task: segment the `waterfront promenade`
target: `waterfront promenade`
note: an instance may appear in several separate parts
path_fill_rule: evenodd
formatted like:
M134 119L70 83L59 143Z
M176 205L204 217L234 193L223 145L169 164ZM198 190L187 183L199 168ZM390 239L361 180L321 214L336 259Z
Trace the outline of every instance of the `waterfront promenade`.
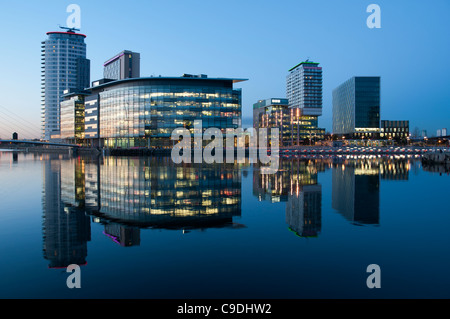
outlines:
M345 146L343 147L316 146L303 146L292 148L280 148L279 153L280 157L311 156L328 156L351 155L419 155L428 154L436 152L450 152L450 147L436 147L402 146L376 147ZM150 149L144 148L122 149L96 149L80 147L74 154L93 153L107 155L129 155L133 156L138 155L161 155L166 156L171 154L171 149ZM3 149L11 151L30 152L61 152L65 153L69 152L69 148L63 147L28 147L9 145L0 145L0 151ZM271 149L267 147L267 153L271 154ZM248 148L245 153L248 154ZM224 152L228 151L224 148Z
M420 155L435 152L450 152L450 147L430 147L408 146L371 147L351 146L338 147L316 146L304 146L306 147L288 148L280 148L280 156L305 155L356 155L360 154L371 155L403 155L407 154L414 155Z

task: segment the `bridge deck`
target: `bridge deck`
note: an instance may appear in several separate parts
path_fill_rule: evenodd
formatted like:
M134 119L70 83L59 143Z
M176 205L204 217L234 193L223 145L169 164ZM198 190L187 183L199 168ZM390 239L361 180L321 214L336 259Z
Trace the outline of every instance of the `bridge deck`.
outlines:
M74 148L78 148L81 146L72 144L57 143L47 142L36 141L16 140L0 140L0 143L5 143L22 144L41 145L55 146L70 147Z

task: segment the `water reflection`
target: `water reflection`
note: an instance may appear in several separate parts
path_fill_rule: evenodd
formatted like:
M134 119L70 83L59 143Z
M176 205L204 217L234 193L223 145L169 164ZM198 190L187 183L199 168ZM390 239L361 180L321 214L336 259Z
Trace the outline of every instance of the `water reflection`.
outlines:
M246 227L234 220L241 215L241 184L242 174L247 174L248 170L242 170L240 166L227 164L174 164L170 157L144 157L66 158L50 155L44 163L43 216L44 258L48 260L51 268L66 267L70 264L85 265L87 256L87 242L91 240L91 220L103 226L102 234L122 247L141 246L141 230L145 228L178 230L184 233L211 228L239 228ZM331 207L354 225L380 225L380 181L407 181L412 165L409 158L336 158L320 159L284 159L280 161L279 170L276 174L262 174L257 163L253 167L253 194L258 200L284 206L287 229L300 237L318 237L322 230L322 186L318 176L331 168Z
M233 217L241 215L241 171L230 165L174 165L170 157L156 158L131 158L111 157L105 159L100 168L99 194L101 206L99 210L91 213L102 218L103 222L117 222L123 225L158 228L175 229L196 229L201 228L233 226Z
M320 184L316 184L314 185L306 185L302 186L299 192L293 194L288 197L288 201L286 207L286 221L289 226L289 229L295 233L298 237L317 237L321 230L321 224L322 192L322 188Z
M411 169L411 164L410 159L406 158L383 158L379 163L380 176L382 180L390 180L405 181L409 180L409 172Z
M332 177L332 208L336 210L346 219L354 224L359 225L367 224L375 225L379 224L380 173L379 162L362 160L356 161L347 161L343 164L336 161L333 166Z
M330 168L332 169L332 208L354 225L369 225L380 226L380 180L393 181L408 181L411 167L416 167L409 157L362 157L343 157L308 159L282 159L280 163L280 169L276 174L270 175L261 174L258 165L254 165L253 178L253 194L260 201L268 201L272 203L286 202L286 222L289 226L289 229L301 237L317 237L321 231L322 187L318 180L318 174Z
M380 222L380 180L399 181L407 181L409 178L409 172L411 168L411 160L406 157L380 157L376 158L334 158L333 162L332 181L332 207L346 219L355 225L368 225L379 226Z
M185 233L194 230L202 230L213 227L241 228L246 226L234 222L233 218L241 215L241 170L235 165L202 165L198 164L175 165L170 158L138 158L118 157L96 158L66 158L50 155L44 166L43 218L44 246L44 258L50 261L49 268L66 267L70 264L86 264L87 243L90 239L90 216L93 221L104 225L103 234L122 247L140 246L140 229L147 228L181 230Z
M301 237L317 237L321 230L322 187L318 181L318 172L324 172L331 162L331 159L284 159L280 161L279 170L276 174L261 174L258 165L255 165L253 173L253 194L261 201L265 200L273 203L278 202L286 202L286 222L289 226L289 230L293 231L297 235Z
M330 161L326 160L298 159L281 159L279 165L279 170L274 174L261 174L260 168L258 164L254 164L253 175L253 195L257 197L259 201L282 202L288 201L288 197L294 194L298 194L300 189L306 185L316 185L317 183L318 172L323 172Z
M84 207L84 191L81 186L84 182L83 172L84 168L83 163L79 161L62 161L56 156L51 156L44 164L43 214L43 250L44 258L49 261L49 268L59 268L66 267L71 264L75 264L82 265L86 264L87 250L87 243L91 237L90 218L85 214Z

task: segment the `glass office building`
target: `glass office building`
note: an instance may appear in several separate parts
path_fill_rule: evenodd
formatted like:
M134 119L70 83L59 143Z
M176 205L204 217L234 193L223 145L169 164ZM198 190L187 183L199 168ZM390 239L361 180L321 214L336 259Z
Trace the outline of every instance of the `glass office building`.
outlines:
M309 145L315 144L314 143L319 140L323 140L325 136L325 128L318 128L318 120L317 116L306 115L302 113L302 109L298 108L289 108L290 115L289 116L289 130L285 132L288 136L288 146Z
M203 130L213 127L221 129L225 135L227 128L236 128L241 127L241 90L233 88L233 84L245 80L239 79L209 78L205 75L185 75L181 77L160 77L138 78L100 82L95 84L90 89L91 95L85 99L91 101L89 112L97 115L97 124L93 116L89 122L92 128L97 128L99 145L109 148L133 148L137 147L158 148L170 148L178 142L171 140L172 131L176 128L188 128L193 138L194 128L194 121L201 119Z
M253 105L253 127L256 129L265 128L269 129L267 133L270 137L270 129L277 128L279 129L279 135L280 139L279 144L281 146L286 146L289 140L289 122L288 99L278 98L271 98L273 99L260 100Z
M60 129L61 139L69 143L78 144L83 143L85 136L85 106L84 95L80 93L70 94L64 95L65 100L60 103L61 107L61 125Z
M84 41L86 35L70 32L47 32L48 38L41 43L41 97L42 139L49 140L54 136L60 136L60 103L63 99L63 95L65 90L79 91L89 86L90 80L90 62L86 57L86 44Z
M260 100L253 105L253 125L254 129L265 128L269 129L274 128L278 128L280 138L279 145L286 147L301 145L310 145L312 140L320 140L324 138L325 133L325 129L318 127L318 120L317 116L305 115L302 109L297 107L293 108L289 107L288 99L272 98L273 99Z
M104 78L107 79L119 80L129 78L140 78L140 53L124 50L110 59L104 63Z
M405 120L396 121L386 120L381 120L381 130L380 137L383 139L388 139L396 141L400 143L406 143L409 137L409 121Z
M333 108L333 133L351 138L378 138L380 130L380 77L353 77L334 89L332 94Z
M289 74L286 79L286 95L289 100L290 107L302 109L303 115L318 116L322 115L322 67L319 67L319 63L307 60L298 64L289 70Z
M289 105L290 111L288 124L290 132L288 145L292 146L297 145L311 145L315 141L323 139L325 134L325 130L318 127L318 117L322 115L322 108L323 104L322 97L322 67L319 66L319 63L306 60L289 69L289 73L286 78L286 95L289 101Z

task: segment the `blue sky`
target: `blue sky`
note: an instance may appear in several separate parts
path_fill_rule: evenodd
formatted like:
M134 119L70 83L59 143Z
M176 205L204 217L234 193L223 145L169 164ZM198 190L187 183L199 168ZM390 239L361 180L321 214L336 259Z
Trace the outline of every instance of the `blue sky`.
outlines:
M86 34L87 56L91 61L91 81L102 77L103 62L115 54L125 49L141 52L141 76L159 75L180 77L183 73L206 74L211 77L233 77L250 79L237 85L243 89L243 118L252 119L252 104L260 99L285 96L285 83L289 68L308 58L323 67L323 116L319 118L319 126L331 131L332 123L332 90L351 76L381 76L381 119L410 120L411 131L416 126L433 134L441 127L450 128L450 42L448 17L450 13L450 0L425 1L337 0L304 1L300 0L256 1L252 0L116 1L1 1L0 26L2 37L0 91L2 98L0 102L0 137L6 134L15 121L5 122L10 111L27 121L27 132L39 130L40 118L40 42L46 39L46 31L58 31L58 25L65 25L68 14L65 8L73 2L81 7L81 33ZM366 8L371 2L381 6L381 29L368 29Z

